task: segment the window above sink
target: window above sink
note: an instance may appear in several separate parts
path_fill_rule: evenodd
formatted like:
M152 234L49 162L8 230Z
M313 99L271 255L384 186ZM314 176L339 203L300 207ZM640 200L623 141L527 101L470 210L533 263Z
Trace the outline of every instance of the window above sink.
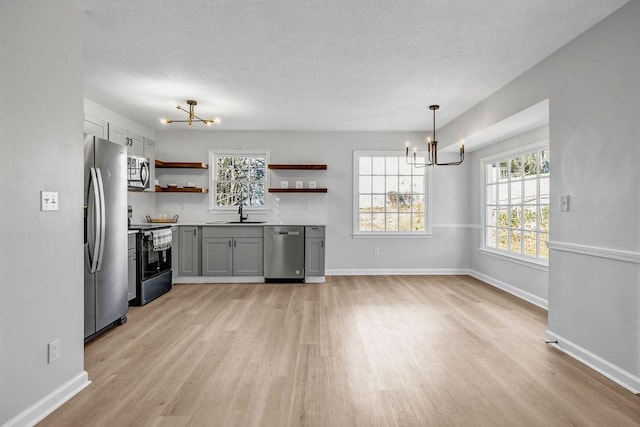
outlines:
M209 156L211 168L210 178L211 182L210 201L210 211L227 211L236 210L241 204L247 211L264 210L268 208L266 194L268 183L267 165L269 160L269 153L265 151L225 150L210 150Z

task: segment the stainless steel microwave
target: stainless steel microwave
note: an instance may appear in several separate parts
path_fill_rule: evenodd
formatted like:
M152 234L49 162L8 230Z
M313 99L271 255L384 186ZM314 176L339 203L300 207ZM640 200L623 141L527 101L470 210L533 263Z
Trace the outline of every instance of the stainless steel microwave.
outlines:
M141 156L129 154L128 157L127 175L128 183L128 188L131 189L143 190L150 187L150 163L148 158Z

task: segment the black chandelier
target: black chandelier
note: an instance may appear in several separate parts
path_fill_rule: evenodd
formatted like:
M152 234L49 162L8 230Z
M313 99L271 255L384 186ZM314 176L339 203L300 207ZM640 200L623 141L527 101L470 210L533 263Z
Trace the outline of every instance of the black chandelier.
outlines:
M428 136L426 140L427 145L428 159L425 163L418 162L417 157L417 147L413 147L413 155L409 156L410 143L406 142L406 162L411 165L417 168L437 165L441 166L460 165L464 159L464 140L461 140L459 151L459 160L452 162L438 162L437 151L436 129L435 118L435 112L440 108L439 105L430 105L428 108L433 111L433 138Z

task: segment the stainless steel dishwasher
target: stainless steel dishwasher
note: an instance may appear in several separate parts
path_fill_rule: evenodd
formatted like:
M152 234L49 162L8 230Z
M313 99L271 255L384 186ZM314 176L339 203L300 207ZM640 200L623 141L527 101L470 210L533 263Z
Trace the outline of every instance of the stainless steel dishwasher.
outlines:
M264 232L264 272L265 282L304 282L304 226L266 226Z

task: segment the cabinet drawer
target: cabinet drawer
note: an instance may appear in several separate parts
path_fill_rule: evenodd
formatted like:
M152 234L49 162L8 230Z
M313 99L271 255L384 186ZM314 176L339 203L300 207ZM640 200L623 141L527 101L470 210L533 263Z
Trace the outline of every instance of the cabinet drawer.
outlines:
M325 227L323 226L306 226L305 229L305 237L307 238L320 237L324 237L325 235Z
M232 238L239 237L263 237L263 226L250 226L240 225L238 226L206 226L202 228L203 237L228 237Z

